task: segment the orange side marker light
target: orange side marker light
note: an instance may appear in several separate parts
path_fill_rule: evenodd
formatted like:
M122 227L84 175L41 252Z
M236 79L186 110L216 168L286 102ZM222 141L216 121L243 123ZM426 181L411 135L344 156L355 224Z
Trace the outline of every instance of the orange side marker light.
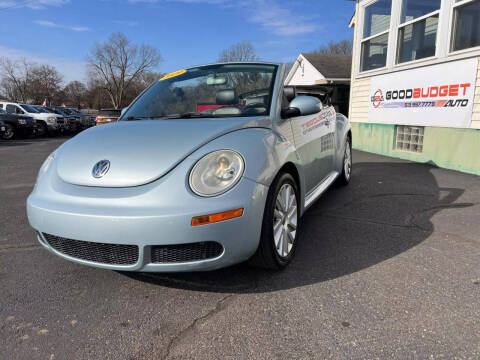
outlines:
M243 208L238 208L240 209L231 210L223 212L213 214L197 216L192 218L191 225L194 226L199 226L222 221L239 217L243 215Z

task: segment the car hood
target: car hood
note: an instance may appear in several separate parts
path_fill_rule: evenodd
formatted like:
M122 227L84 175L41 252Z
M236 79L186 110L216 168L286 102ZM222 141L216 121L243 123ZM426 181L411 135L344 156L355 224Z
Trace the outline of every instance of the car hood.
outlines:
M206 143L219 136L235 130L247 127L268 127L269 122L268 118L240 118L200 119L191 119L124 121L91 128L81 133L62 145L56 154L57 172L59 177L65 182L77 185L105 187L126 187L142 185L153 181L163 176L194 151ZM93 166L102 160L107 160L111 163L108 171L102 178L96 178L92 176Z

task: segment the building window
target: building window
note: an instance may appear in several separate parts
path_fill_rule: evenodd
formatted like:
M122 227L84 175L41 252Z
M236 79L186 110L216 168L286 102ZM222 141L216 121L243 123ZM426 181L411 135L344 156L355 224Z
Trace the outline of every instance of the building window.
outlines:
M398 125L396 128L396 134L395 149L401 151L405 151L418 153L422 153L423 151L424 127Z
M398 36L397 64L421 59L434 56L436 51L437 30L439 20L440 4L440 0L403 0L402 4L401 23L399 27Z
M376 37L362 42L361 61L361 70L363 71L381 68L386 66L386 59L388 44L388 33Z
M390 24L392 1L390 0L379 0L365 8L364 24L361 48L361 62L360 71L365 71L385 67L386 63L388 43L388 35Z
M401 19L401 23L405 23L434 12L440 9L441 0L403 0L402 5Z
M480 0L474 0L472 1L463 1L459 4L455 4L454 7L453 34L451 50L456 51L474 47L480 46Z
M404 26L399 29L399 43L397 61L399 63L407 62L433 56L435 55L436 45L436 39L439 15L435 15L413 23Z

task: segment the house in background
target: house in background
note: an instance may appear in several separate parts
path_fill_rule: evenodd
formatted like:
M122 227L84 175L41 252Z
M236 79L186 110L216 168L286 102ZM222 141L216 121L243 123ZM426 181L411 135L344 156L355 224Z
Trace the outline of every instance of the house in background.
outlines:
M356 10L350 26L354 28L353 60L349 117L352 123L353 143L354 148L379 154L421 162L428 162L443 167L480 175L480 0L356 0Z
M348 105L349 99L352 56L346 55L330 55L315 53L300 53L286 77L285 82L285 86L294 86L299 89L313 90L322 86L330 86L333 88L332 103L340 113L348 115Z

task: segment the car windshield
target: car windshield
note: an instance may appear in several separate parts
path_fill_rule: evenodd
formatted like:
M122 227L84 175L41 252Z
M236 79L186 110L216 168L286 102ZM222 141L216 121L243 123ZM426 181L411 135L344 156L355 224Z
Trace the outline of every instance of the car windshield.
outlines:
M49 113L49 111L42 107L38 106L35 107L35 108L38 112L43 113Z
M122 116L122 120L158 119L167 118L220 117L238 117L268 115L270 109L273 87L277 66L264 64L215 64L182 70L164 77L155 83L130 106L126 113Z
M39 113L39 111L35 108L32 106L25 104L21 104L20 106L26 111L29 113Z

